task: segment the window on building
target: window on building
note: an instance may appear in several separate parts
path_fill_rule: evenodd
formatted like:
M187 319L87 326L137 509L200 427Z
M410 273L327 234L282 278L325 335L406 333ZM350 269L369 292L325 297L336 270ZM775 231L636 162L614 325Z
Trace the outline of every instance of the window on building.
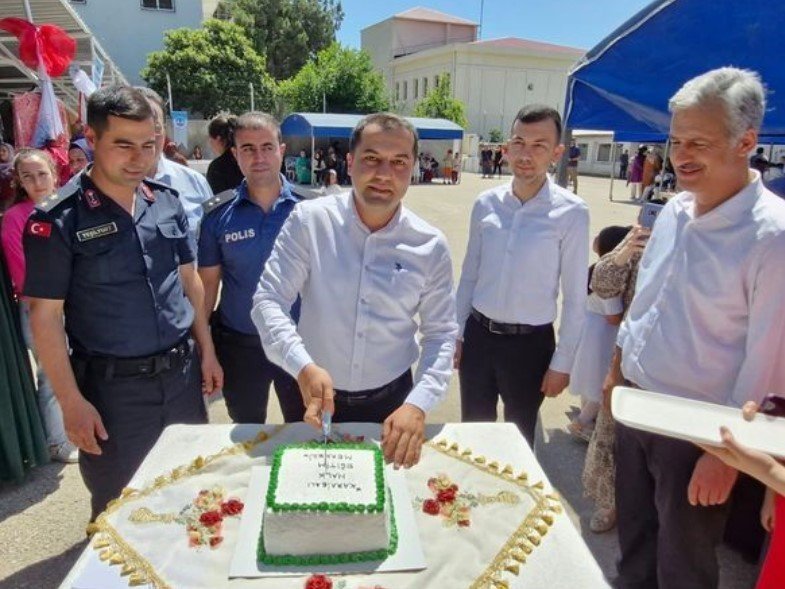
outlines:
M403 84L403 100L406 101L408 100L408 81L404 81Z
M413 97L416 101L417 100L419 96L419 78L415 78L414 80L413 91Z
M398 101L400 100L400 82L396 82L395 87L395 100Z
M424 77L422 81L422 93L423 97L427 96L428 90L428 78Z
M580 161L587 161L588 157L589 145L588 143L579 143L576 145L580 148L581 154L579 160Z
M611 150L612 144L608 143L603 143L598 146L596 161L599 162L610 162L611 156Z
M163 10L174 11L174 0L141 0L141 5L143 9Z

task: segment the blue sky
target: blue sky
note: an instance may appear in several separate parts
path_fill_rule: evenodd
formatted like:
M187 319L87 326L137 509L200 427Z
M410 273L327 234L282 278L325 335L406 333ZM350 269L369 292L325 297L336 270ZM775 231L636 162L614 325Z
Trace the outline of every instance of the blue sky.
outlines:
M626 20L648 4L649 0L485 0L482 38L518 37L580 48L588 50ZM342 44L359 48L361 29L416 6L422 6L478 22L480 18L480 0L342 0L345 17L337 38Z

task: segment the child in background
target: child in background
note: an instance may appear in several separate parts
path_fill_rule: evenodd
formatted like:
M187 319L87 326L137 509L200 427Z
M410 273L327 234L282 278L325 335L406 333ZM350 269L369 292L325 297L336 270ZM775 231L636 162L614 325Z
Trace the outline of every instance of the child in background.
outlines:
M16 201L3 217L0 237L14 292L19 301L20 318L25 342L35 356L29 321L29 304L22 296L26 268L22 243L27 220L36 205L56 192L58 173L55 164L46 152L33 149L23 149L18 152L13 161L14 182L16 190ZM37 368L38 406L44 425L51 458L59 462L72 463L78 462L78 450L67 438L60 406L39 362ZM45 228L36 228L34 223L27 231L45 231Z
M570 388L572 393L581 395L581 413L568 425L568 429L573 436L583 441L589 442L602 399L602 386L609 367L623 310L621 297L602 299L592 292L590 286L586 309L586 319L570 377ZM600 257L612 251L623 239L631 227L608 226L598 234L593 243L593 250ZM589 284L591 284L593 265L589 271Z

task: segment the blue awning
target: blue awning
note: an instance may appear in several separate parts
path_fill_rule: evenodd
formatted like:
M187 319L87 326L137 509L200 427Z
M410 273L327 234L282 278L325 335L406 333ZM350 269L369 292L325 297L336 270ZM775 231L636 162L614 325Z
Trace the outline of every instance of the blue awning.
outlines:
M281 125L282 136L349 138L353 129L365 115L320 113L295 113L286 117ZM463 129L453 122L443 119L430 119L405 117L415 126L420 140L450 140L463 138Z
M785 29L785 9L781 0L766 2L729 1L712 3L705 0L656 0L609 35L581 59L570 74L567 93L566 126L575 129L592 129L660 137L668 132L670 117L667 107L668 100L686 81L709 70L724 66L747 68L758 72L768 89L766 114L761 131L761 135L785 136L785 69L782 62L782 36Z

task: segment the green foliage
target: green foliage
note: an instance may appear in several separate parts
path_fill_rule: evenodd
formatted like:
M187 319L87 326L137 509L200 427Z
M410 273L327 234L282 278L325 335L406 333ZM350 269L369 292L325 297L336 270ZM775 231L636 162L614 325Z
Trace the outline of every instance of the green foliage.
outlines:
M504 137L502 131L498 128L493 128L489 130L489 141L492 143L500 143L504 142Z
M468 123L465 104L461 101L452 97L451 92L450 79L450 75L441 75L439 79L437 86L415 105L414 116L418 117L433 118L443 118L452 121L465 129L468 127Z
M256 52L241 28L233 23L219 20L207 20L202 29L182 28L166 32L164 39L164 50L151 53L141 74L148 84L163 96L167 96L166 74L170 74L175 108L201 112L204 116L209 117L221 111L240 113L250 109L250 84L253 83L256 110L270 110L274 108L274 95L275 83L266 72L264 58Z
M288 112L321 112L323 108L323 97L326 98L327 111L337 113L367 113L387 110L389 106L382 76L374 70L370 57L366 52L343 47L336 42L320 52L301 69L293 78L281 82L279 86L279 95Z
M223 0L216 11L217 16L228 17L243 28L258 53L266 56L267 71L277 80L287 79L295 75L312 56L332 43L344 17L340 0Z

